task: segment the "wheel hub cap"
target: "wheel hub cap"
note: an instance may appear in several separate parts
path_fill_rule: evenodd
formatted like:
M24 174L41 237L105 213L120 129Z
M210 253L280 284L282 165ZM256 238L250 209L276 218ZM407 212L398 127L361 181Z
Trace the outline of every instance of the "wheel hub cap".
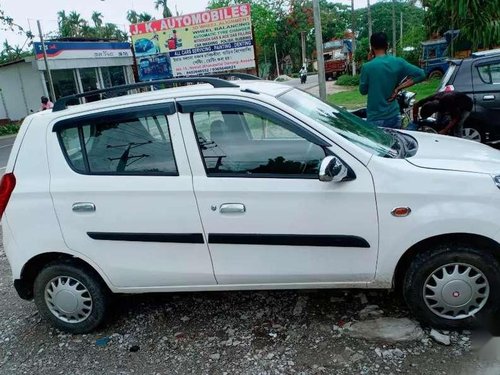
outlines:
M481 135L478 130L477 130L473 128L464 128L462 132L462 134L463 138L471 140L478 142L481 142Z
M74 278L65 276L61 276L51 280L47 285L45 289L45 301L52 314L62 321L69 323L80 323L87 319L91 314L93 306L93 302L89 291L81 282Z
M423 290L425 303L433 313L443 318L456 320L467 318L476 314L483 308L487 301L489 296L489 286L488 281L483 273L475 267L467 264L459 263L454 263L442 266L435 270L426 280Z

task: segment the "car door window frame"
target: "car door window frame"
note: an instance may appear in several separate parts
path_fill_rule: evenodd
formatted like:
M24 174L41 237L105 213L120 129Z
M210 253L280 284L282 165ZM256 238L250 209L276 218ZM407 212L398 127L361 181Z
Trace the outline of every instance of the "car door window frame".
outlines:
M166 103L111 110L62 119L56 122L52 128L52 132L55 133L62 153L68 166L76 173L83 175L108 176L128 176L132 177L137 176L161 176L172 177L179 176L179 168L175 155L168 116L176 113L176 108L174 102ZM151 116L164 116L167 123L167 128L169 135L169 142L172 153L173 161L175 168L175 172L142 172L144 171L122 173L112 172L97 172L91 170L88 155L83 128L82 127L92 125L93 120L102 122L103 119L108 119L115 122L125 121L134 118L150 117ZM78 129L79 146L82 154L84 170L77 169L69 156L61 135L61 131L73 128Z
M473 78L474 76L478 78L479 78L479 82L489 88L498 85L500 85L500 81L497 82L493 80L493 76L491 72L491 66L495 65L500 67L500 60L496 59L487 59L489 60L485 60L474 62L473 66L475 70L475 74L473 74ZM489 68L488 75L489 80L488 82L484 80L484 74L481 73L479 69L485 66Z
M177 103L178 108L180 113L187 113L189 115L193 132L196 138L198 134L193 118L195 113L200 112L224 112L239 113L244 117L244 113L248 113L265 118L296 134L305 140L322 148L326 156L333 155L330 150L331 144L308 130L297 122L293 121L277 111L253 102L234 99L193 99L195 100L182 101ZM290 179L318 179L317 175L282 174L270 173L257 173L249 175L229 172L215 173L209 173L203 153L197 138L196 142L205 172L207 178L267 178ZM250 132L246 127L245 119L241 124L246 132Z

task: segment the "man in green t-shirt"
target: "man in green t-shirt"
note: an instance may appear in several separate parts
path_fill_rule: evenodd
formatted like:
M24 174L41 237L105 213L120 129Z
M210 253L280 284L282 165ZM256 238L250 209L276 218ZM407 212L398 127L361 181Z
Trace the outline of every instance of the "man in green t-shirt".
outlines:
M386 33L381 32L373 34L370 39L371 49L371 60L363 65L361 73L359 90L362 95L368 95L367 112L367 120L372 123L380 127L397 128L401 128L401 121L398 103L394 100L398 92L419 82L425 80L425 74L423 70L409 63L404 59L395 57L387 54L388 45Z

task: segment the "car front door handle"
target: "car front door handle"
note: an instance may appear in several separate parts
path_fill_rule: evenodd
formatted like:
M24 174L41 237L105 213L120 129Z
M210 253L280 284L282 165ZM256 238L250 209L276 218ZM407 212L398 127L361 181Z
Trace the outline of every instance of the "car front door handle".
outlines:
M483 95L483 100L487 101L494 100L495 100L495 95L485 95L484 97Z
M222 214L233 214L244 213L246 212L246 208L244 204L236 203L227 203L221 205L219 211Z
M94 204L90 202L77 202L73 204L72 208L73 212L80 213L95 212L96 210L96 208Z

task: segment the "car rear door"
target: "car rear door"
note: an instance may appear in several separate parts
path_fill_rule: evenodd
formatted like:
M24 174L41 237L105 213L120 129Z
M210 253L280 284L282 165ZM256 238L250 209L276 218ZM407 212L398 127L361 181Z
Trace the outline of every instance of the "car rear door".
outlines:
M496 140L500 139L500 56L492 58L482 58L472 64L472 72L474 93L475 111L474 117L478 118L485 126L485 130L489 131L489 140Z
M213 260L215 274L219 284L230 285L244 284L248 285L345 282L346 283L366 282L374 279L378 246L378 226L374 188L371 175L364 165L339 147L334 153L350 166L355 175L352 180L339 183L327 183L318 181L319 162L330 152L331 143L287 114L263 103L231 98L216 99L184 100L178 102L182 127L193 175L194 189Z
M212 266L193 192L192 178L174 104L161 104L110 110L103 113L69 117L53 123L47 135L50 165L50 190L64 239L69 248L90 260L106 274L114 286L127 289L211 285L215 284Z

